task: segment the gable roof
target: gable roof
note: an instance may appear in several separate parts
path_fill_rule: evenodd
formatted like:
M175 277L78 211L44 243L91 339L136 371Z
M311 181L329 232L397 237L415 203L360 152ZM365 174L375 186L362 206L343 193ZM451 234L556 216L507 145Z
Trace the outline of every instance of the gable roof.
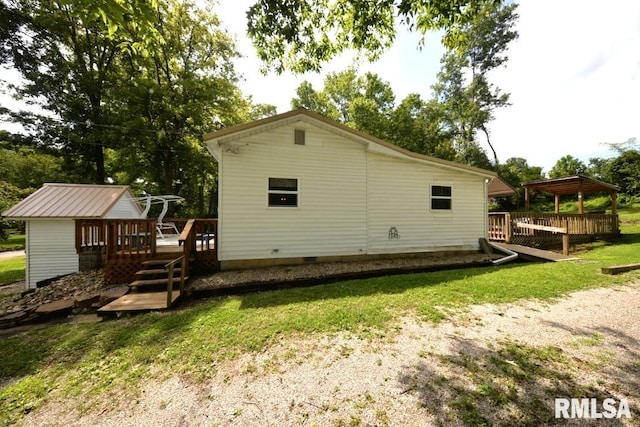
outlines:
M26 219L35 218L101 218L108 213L115 203L124 195L134 198L129 186L115 185L94 185L72 184L46 183L41 188L2 214L6 217Z
M202 138L205 142L224 139L232 139L259 132L263 129L267 130L278 126L278 122L282 122L281 125L285 125L297 119L302 119L313 123L349 138L376 145L384 149L389 149L403 157L419 161L438 165L492 178L498 176L495 172L442 159L412 152L393 144L344 125L310 110L300 107L300 108L258 120L234 126L205 134Z

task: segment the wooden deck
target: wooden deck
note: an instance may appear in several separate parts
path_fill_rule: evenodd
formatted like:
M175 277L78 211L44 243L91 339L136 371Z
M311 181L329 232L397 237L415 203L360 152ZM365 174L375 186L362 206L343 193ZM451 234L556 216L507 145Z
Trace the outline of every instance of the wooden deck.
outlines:
M584 243L599 239L612 239L620 236L618 215L588 214L513 212L490 212L488 218L488 236L490 241L548 249L549 248L562 247L565 243L562 236L569 236L569 244Z
M555 252L543 250L521 245L492 242L496 245L514 252L518 253L519 257L526 260L537 261L541 261L539 260L556 262L563 261L571 261L579 259L577 258L568 256Z
M158 292L130 293L104 306L97 311L100 313L110 312L139 311L145 311L167 309L167 291L162 291ZM179 290L172 291L172 301L172 306L181 295Z

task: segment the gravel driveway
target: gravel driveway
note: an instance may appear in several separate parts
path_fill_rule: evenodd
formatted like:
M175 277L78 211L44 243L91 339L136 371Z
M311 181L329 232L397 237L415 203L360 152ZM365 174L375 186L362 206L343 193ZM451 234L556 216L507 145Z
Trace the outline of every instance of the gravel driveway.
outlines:
M525 302L519 304L475 306L436 326L409 317L375 337L360 338L347 333L318 337L285 340L259 354L246 354L239 359L216 367L219 374L206 384L192 384L177 376L146 384L137 401L105 404L91 413L79 414L61 404L50 404L25 417L25 425L180 426L413 426L478 424L511 425L583 425L585 420L554 420L554 397L628 399L632 418L594 420L595 425L637 425L640 418L640 287L639 282L625 286L577 292L552 304Z

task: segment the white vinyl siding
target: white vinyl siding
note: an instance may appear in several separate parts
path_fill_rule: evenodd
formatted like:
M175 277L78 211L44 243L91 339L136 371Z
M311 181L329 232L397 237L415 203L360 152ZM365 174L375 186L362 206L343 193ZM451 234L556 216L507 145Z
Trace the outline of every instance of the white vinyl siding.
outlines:
M75 249L75 225L74 220L69 219L51 220L27 220L27 253L26 257L27 283L27 288L35 288L37 282L43 280L66 274L77 272L79 268L79 259Z
M478 239L485 236L485 225L486 207L484 199L484 178L441 167L422 164L369 153L368 168L368 253L373 254L387 253L422 252L451 249L470 250L478 248ZM449 186L452 190L452 210L432 210L430 196L432 185ZM398 238L390 238L390 230L397 234Z
M364 145L344 139L312 125L295 123L295 126L284 126L234 141L233 145L239 148L237 154L223 149L221 155L219 253L219 260L229 260L350 255L364 254L366 249L366 153ZM266 191L269 177L298 179L299 202L296 208L268 208ZM304 129L306 145L295 145L293 139L294 129Z
M131 200L129 193L125 193L112 207L109 212L103 217L109 219L126 219L141 218L141 212L138 208L135 201Z

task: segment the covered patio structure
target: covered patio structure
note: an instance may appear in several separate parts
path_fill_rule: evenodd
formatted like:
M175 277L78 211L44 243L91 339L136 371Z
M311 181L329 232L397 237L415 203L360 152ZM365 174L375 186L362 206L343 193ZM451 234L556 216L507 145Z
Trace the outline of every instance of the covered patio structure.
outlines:
M617 197L618 187L583 175L527 182L522 184L525 189L525 212L489 212L489 226L488 235L490 240L542 248L563 247L564 251L568 251L568 243L582 243L599 239L615 238L619 236L619 223L617 213ZM529 212L529 205L532 191L543 191L553 194L555 200L553 213ZM611 214L604 211L584 212L584 195L591 193L607 193L611 199ZM576 194L578 198L578 213L560 213L560 196Z

